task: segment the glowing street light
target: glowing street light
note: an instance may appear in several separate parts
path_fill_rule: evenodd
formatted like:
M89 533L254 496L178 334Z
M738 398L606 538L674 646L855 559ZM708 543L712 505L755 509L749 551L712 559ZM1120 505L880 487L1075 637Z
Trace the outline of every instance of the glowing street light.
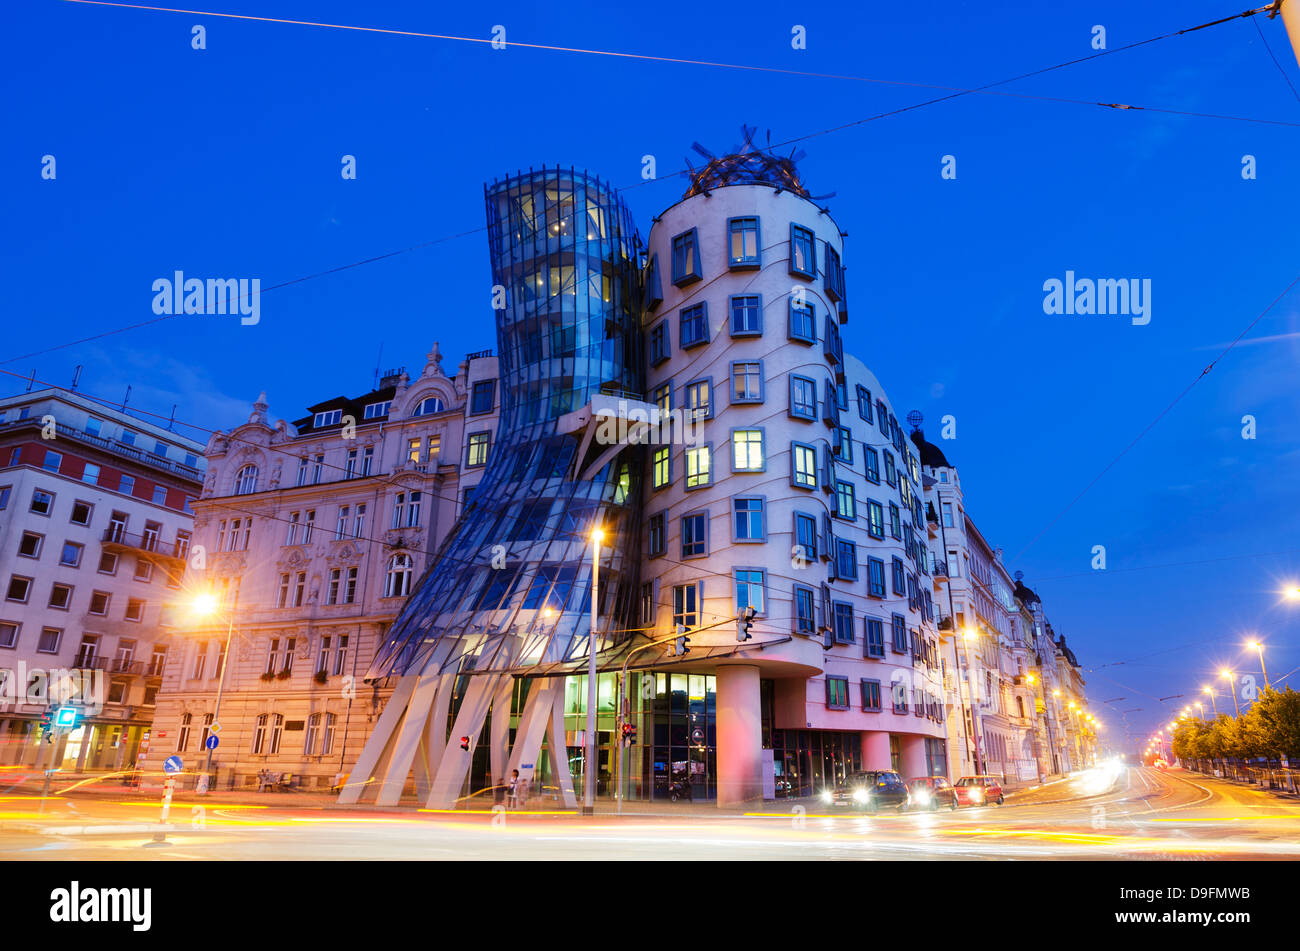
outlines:
M1217 710L1216 693L1210 685L1203 685L1202 692L1209 695L1211 699L1214 716L1217 718Z
M1230 670L1225 668L1220 671L1220 676L1232 683L1232 689L1231 691L1234 703L1234 712L1236 716L1240 716L1239 706L1237 698L1237 694L1234 673Z
M221 657L221 673L212 715L212 724L219 724L219 714L230 657L231 640L233 636L234 605L232 605L228 621L228 630L223 653ZM190 604L191 611L197 618L215 618L220 612L220 600L211 590L195 595ZM211 774L213 748L205 743L206 751L204 771L195 790L196 795L203 795L207 793L208 778Z
M1300 585L1291 584L1283 592L1285 599L1293 601L1300 601Z
M1256 641L1246 645L1257 651L1260 660L1264 683L1265 691L1270 690L1269 686L1267 673L1264 662L1263 651L1263 646L1260 642Z

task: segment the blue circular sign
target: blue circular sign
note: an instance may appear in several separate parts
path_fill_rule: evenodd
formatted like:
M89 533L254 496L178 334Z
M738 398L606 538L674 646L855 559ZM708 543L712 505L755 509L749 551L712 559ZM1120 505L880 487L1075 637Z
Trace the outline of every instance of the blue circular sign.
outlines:
M167 758L163 764L164 771L168 774L173 774L181 772L183 768L183 763L181 758L175 754Z
M205 741L205 745L208 750L215 750L220 742L216 735L209 735Z

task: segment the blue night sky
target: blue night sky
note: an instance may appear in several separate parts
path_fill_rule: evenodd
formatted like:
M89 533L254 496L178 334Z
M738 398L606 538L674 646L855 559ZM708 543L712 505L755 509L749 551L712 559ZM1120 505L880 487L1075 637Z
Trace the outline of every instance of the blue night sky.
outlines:
M1283 581L1300 578L1300 535L1295 503L1300 442L1295 384L1300 345L1299 287L1058 521L1052 519L1300 273L1295 224L1300 128L975 94L807 140L801 174L845 230L851 317L844 344L877 372L897 407L923 411L935 442L941 415L955 415L958 439L940 444L961 472L970 510L985 534L1023 572L1082 661L1095 707L1113 732L1167 721L1154 697L1196 693L1218 665L1258 666L1240 645L1248 631L1264 638L1272 678L1300 665L1297 613L1277 597ZM493 347L486 240L480 232L265 294L257 327L226 317L183 317L22 360L30 352L153 318L151 282L178 269L199 277L261 277L263 287L483 226L482 182L531 164L575 164L623 186L643 236L654 213L681 197L680 169L693 141L726 150L747 122L783 141L944 94L921 88L589 55L42 0L12 8L0 46L7 117L0 161L0 257L6 330L0 368L66 384L81 363L83 391L118 399L132 385L132 405L212 428L234 426L263 388L275 415L295 419L309 402L369 388L376 361L417 371L437 338L450 371L466 352ZM1240 11L1242 3L1190 0L1177 5L962 3L957 10L872 4L746 4L743 19L697 3L440 4L193 0L208 10L485 38L499 22L510 40L968 87L1090 54L1091 26L1105 25L1110 48ZM1240 20L1005 86L1004 91L1300 122L1300 106L1249 20ZM1121 317L1044 315L1042 282L1066 274L1152 280L1152 322L1140 328ZM1295 85L1300 75L1279 20L1257 22ZM640 184L642 155L656 155L660 180ZM791 50L792 24L807 26L808 50ZM1107 546L1107 571L1090 570L1092 546ZM357 156L358 180L340 178L342 155ZM189 48L193 24L207 27L207 50ZM1242 155L1257 156L1258 180L1242 180ZM42 155L56 156L57 180L40 179ZM1241 439L1242 415L1257 417L1258 439ZM957 180L939 177L944 154L956 156Z

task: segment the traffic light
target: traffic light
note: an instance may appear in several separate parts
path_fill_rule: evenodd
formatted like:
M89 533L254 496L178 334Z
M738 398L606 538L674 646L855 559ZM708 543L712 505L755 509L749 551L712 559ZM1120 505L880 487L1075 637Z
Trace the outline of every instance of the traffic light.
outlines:
M673 642L673 655L680 657L689 652L689 638L686 634L687 628L683 625L678 625L676 629L678 635Z
M634 744L636 739L636 728L634 724L624 722L621 727L621 736L624 746L630 746Z
M58 728L71 730L75 727L79 713L76 707L66 706L58 709L53 721Z
M469 751L470 737L468 736L462 736L460 739L460 746L463 751Z
M750 631L756 611L755 607L751 605L745 607L741 612L737 619L737 638L738 642L742 642L752 638Z

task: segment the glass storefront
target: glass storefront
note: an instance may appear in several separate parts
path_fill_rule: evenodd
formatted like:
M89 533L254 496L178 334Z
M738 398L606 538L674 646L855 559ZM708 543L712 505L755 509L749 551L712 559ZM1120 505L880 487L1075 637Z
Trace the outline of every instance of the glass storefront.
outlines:
M844 732L801 730L771 730L775 780L775 793L777 798L797 798L811 796L830 786L843 782L848 775L862 769L861 734L854 732Z

